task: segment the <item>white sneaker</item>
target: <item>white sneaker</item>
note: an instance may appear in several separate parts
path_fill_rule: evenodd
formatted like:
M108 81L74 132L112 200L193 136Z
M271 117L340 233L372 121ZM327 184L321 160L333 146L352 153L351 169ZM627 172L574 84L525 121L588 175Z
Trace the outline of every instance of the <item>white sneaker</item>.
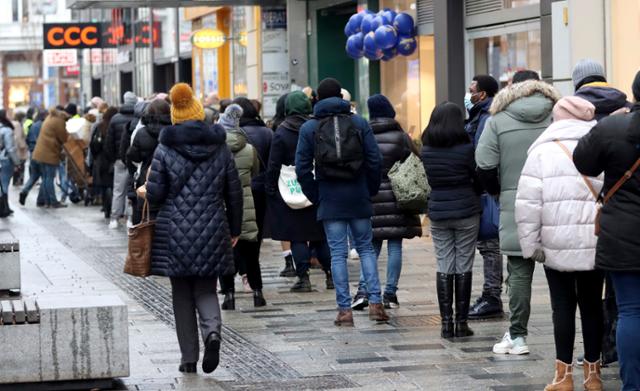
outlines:
M529 349L526 344L526 340L522 337L518 337L515 339L511 339L509 332L506 332L501 342L498 343L493 346L493 353L498 354L504 354L521 355L529 353Z
M243 285L243 288L244 292L249 293L253 292L253 291L248 281L248 276L245 274L241 276Z
M111 229L117 229L118 227L118 221L116 219L112 219L109 224L108 228Z
M134 225L131 219L128 219L126 225L127 229L129 229L133 227Z
M359 259L359 255L358 253L355 249L351 249L349 253L349 257L351 260L355 260Z

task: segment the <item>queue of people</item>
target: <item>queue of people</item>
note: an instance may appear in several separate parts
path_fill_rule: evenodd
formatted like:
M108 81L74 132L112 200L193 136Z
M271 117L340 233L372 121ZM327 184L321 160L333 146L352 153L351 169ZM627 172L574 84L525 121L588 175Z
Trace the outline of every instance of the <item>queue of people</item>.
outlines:
M543 265L549 287L556 351L555 375L545 390L573 390L575 313L580 308L584 349L584 390L602 390L601 368L611 354L618 356L624 390L640 389L640 346L634 336L640 316L637 257L640 241L634 234L640 201L640 115L624 94L608 85L602 65L585 59L577 64L573 73L575 95L564 97L532 71L518 71L504 88L490 75L475 75L462 107L447 101L436 106L420 140L412 140L397 121L393 104L383 95L372 95L367 102L369 120L355 113L348 93L336 79L326 78L314 89L290 92L278 99L276 114L268 126L260 116L261 102L241 97L229 101L212 94L201 104L187 84L177 83L168 94L155 94L144 100L127 91L118 109L94 97L86 118L87 162L93 178L92 200L100 205L110 228L140 223L146 209L156 222L152 250L152 274L170 278L182 372L196 372L199 356L198 323L205 348L202 370L208 374L218 367L221 338L221 310L235 310L235 274L240 274L257 307L265 306L260 261L261 243L265 237L282 242L285 267L280 276L297 277L290 290L299 294L313 291L309 270L316 264L324 271L326 289L335 289L337 309L335 326L354 327L353 311L368 308L370 321L383 322L390 320L389 310L401 305L397 294L403 262L403 240L423 236L420 213L428 215L436 258L436 282L442 338L465 338L474 334L468 321L503 316L503 256L507 257L510 327L493 349L494 354L528 355L527 335L531 308L531 286L536 263ZM74 104L45 113L31 112L20 122L13 122L0 110L0 136L3 146L0 158L0 217L11 214L7 199L9 180L20 183L20 170L30 153L29 176L19 196L22 205L36 182L43 178L36 205L57 208L67 206L57 198L54 182L63 160L63 145L69 137L65 124L78 114ZM389 172L413 155L420 158L432 192L420 211L401 208ZM617 348L601 343L609 330L602 304L605 285L608 299L618 302ZM483 285L482 295L471 304L472 269L477 250L483 258ZM360 277L353 298L350 289L347 262L350 249L356 249L360 262ZM385 285L382 289L378 262L385 240L388 254ZM640 102L640 72L633 84L634 100ZM216 290L219 281L224 300L220 306Z

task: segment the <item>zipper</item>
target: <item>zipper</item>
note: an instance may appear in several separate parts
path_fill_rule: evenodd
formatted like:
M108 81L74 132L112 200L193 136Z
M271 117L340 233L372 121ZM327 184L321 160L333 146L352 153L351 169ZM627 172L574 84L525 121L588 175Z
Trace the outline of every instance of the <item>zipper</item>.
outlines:
M342 154L340 140L340 135L339 120L337 116L333 116L334 134L334 141L335 139L337 158L342 161Z

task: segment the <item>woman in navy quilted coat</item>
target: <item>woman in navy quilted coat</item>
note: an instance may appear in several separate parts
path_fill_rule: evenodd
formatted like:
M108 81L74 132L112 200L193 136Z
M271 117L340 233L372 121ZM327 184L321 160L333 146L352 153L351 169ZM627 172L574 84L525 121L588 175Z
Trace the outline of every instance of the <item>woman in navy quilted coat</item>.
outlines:
M205 373L213 372L218 365L219 359L221 320L216 288L217 276L233 273L234 266L232 249L241 231L243 193L233 157L226 145L226 131L218 125L210 126L203 122L205 116L203 108L187 84L179 83L171 89L171 118L174 125L166 127L160 134L158 147L155 152L146 186L146 198L151 205L158 208L152 251L152 274L170 277L177 336L182 355L180 372L195 372L199 356L196 310L205 347L202 368Z

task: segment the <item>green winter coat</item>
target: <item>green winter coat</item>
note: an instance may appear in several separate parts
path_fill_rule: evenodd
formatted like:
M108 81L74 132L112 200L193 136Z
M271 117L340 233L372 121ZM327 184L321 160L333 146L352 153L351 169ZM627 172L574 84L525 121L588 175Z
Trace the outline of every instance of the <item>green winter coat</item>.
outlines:
M500 91L494 99L489 112L493 115L488 121L479 140L475 155L478 168L484 170L492 170L498 168L500 188L500 246L503 253L508 256L522 256L515 219L515 201L518 182L527 157L527 150L540 135L551 123L553 105L561 97L552 85L539 81L527 81L514 84Z
M252 145L248 144L246 136L240 131L228 131L226 141L229 148L234 155L235 162L239 175L243 191L243 213L242 226L240 240L251 241L257 241L258 231L256 215L251 186L252 177L258 174L259 166L255 150Z

